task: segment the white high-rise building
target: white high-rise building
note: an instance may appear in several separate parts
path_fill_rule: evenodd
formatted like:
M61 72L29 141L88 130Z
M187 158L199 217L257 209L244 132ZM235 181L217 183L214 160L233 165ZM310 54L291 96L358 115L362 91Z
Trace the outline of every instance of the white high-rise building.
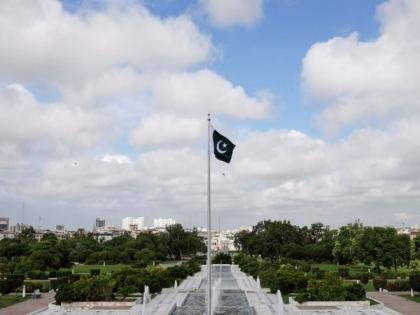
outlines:
M170 218L156 218L158 219L154 219L153 224L154 228L161 229L163 229L167 227L168 226L177 224L176 223L176 221L174 219Z
M144 217L131 217L131 216L122 219L122 228L127 231L133 231L140 230L144 229Z

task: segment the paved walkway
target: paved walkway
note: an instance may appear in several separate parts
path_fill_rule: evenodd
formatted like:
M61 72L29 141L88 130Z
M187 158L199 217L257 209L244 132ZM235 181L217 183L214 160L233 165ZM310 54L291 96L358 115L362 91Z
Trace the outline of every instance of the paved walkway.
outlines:
M420 304L406 299L395 294L388 292L368 292L367 294L368 296L381 302L387 307L404 315L420 315Z
M2 309L0 309L0 315L24 315L48 306L48 304L54 300L54 294L52 293L42 293L42 297L38 299L30 299L23 302L18 303Z

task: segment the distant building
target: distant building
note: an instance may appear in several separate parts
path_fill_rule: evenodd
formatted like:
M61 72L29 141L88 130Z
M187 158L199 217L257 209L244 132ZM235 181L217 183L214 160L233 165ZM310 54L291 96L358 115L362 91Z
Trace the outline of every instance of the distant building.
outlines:
M105 219L96 218L95 228L101 228L105 227Z
M410 238L412 240L418 236L419 234L420 236L420 229L415 227L413 228L406 228L400 229L398 230L398 234L403 235L408 235Z
M8 231L9 229L9 218L5 217L0 217L0 231Z
M63 225L56 225L56 231L64 231L65 230L65 226Z
M31 227L31 225L22 223L18 223L15 225L11 225L9 229L12 232L18 234L22 232L23 230Z
M174 219L170 218L158 218L153 220L153 227L157 229L164 229L168 226L175 225L176 223L176 221Z
M122 226L123 230L130 231L134 231L141 230L145 229L144 222L144 217L127 217L122 219Z

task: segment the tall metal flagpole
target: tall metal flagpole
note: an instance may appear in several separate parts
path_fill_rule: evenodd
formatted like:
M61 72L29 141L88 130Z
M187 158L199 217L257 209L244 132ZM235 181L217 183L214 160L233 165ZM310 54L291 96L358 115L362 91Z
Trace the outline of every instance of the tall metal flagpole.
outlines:
M210 167L210 162L211 154L210 156L211 133L211 121L210 114L208 114L208 164L207 187L207 224L208 222L207 230L208 234L207 241L207 310L206 315L212 315L212 308L211 303L212 305L211 280L211 199L210 192L211 194Z

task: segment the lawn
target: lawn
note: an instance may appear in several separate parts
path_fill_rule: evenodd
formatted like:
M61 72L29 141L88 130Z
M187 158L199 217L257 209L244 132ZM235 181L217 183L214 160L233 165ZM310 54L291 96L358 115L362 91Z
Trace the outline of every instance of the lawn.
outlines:
M17 303L21 302L30 298L28 295L26 298L22 298L21 296L11 295L6 295L4 296L0 296L0 309Z
M415 302L420 303L420 295L416 295L413 297L412 297L409 295L403 295L401 296L407 299Z
M83 274L84 273L90 273L91 269L97 269L101 270L101 273L110 273L113 271L120 271L130 267L130 265L122 264L102 265L85 265L79 264L73 266L74 272L77 273Z
M366 291L368 292L372 292L376 291L376 290L373 285L373 281L372 280L368 280L370 281L365 285L363 285ZM350 283L348 284L354 283L358 282L356 281L358 280L345 280L344 279L345 283Z
M339 267L344 268L349 268L350 275L351 275L364 272L368 272L369 268L371 268L370 266L362 265L363 264L353 265L341 265L333 264L323 263L321 264L315 264L312 266L318 267L322 270L328 271L331 272L338 272Z

